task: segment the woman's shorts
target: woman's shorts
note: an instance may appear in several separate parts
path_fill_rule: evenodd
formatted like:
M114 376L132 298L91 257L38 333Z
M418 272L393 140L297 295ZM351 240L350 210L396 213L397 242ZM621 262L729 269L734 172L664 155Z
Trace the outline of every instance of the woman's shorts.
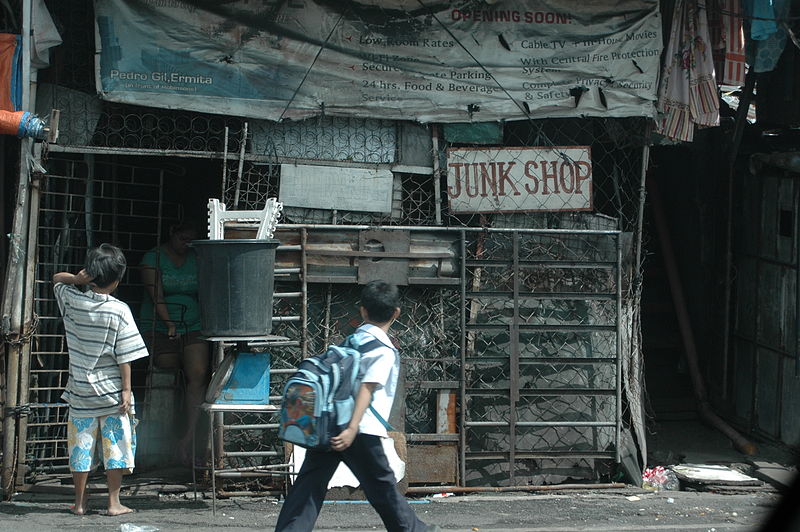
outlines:
M137 420L127 414L119 414L97 417L74 417L70 414L68 420L68 445L70 470L74 472L89 472L97 466L98 442L102 453L103 463L106 470L115 469L128 469L127 474L131 473L134 467L134 459L136 447L136 429Z
M167 334L155 331L146 331L143 335L147 344L154 356L166 353L172 353L181 354L186 346L203 342L200 331L194 331L182 334L174 338L170 338Z

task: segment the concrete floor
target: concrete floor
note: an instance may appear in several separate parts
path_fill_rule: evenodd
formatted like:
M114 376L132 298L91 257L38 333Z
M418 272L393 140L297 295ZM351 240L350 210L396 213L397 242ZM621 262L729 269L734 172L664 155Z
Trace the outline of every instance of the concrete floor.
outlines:
M757 460L777 463L786 466L796 466L798 462L798 455L787 447L750 437L751 441L756 444L758 451L753 457L745 455L736 450L729 439L719 431L708 426L696 418L688 419L656 422L651 428L648 440L648 465L670 465L678 463L717 464L746 463Z

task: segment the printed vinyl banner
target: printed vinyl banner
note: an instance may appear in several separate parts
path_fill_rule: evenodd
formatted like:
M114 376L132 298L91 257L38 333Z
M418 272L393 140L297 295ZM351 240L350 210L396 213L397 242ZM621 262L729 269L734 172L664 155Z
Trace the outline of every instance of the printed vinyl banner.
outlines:
M592 209L592 171L590 146L574 146L570 147L547 147L488 149L482 148L448 149L447 154L447 190L451 213L463 213L530 212L541 211L586 211Z
M662 39L658 0L596 0L581 2L546 0L448 1L422 0L237 0L224 2L205 0L95 0L98 52L96 84L102 98L115 102L275 120L303 118L321 114L441 122L461 122L552 117L603 116L653 116Z

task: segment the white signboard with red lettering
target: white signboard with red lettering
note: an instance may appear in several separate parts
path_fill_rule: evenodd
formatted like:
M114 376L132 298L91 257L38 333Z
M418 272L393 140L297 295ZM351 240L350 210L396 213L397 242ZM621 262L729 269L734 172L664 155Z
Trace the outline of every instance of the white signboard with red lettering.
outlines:
M451 213L538 212L547 211L592 211L592 175L591 150L589 146L569 146L565 147L537 147L490 149L482 148L470 148L448 149L447 154L447 191Z

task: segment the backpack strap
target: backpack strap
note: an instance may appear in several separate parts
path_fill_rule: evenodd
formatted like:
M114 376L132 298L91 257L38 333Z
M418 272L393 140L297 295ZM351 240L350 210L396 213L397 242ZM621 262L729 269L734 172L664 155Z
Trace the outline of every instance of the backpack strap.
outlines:
M377 419L384 427L388 431L396 431L374 408L371 403L368 408Z
M353 346L352 339L353 335L350 335L345 341L345 343L350 345L359 351L362 355L381 347L386 347L391 349L396 352L394 348L386 345L386 344L373 336L373 340L368 341L361 345L357 346ZM388 431L396 431L377 411L370 403L368 409L384 427Z

